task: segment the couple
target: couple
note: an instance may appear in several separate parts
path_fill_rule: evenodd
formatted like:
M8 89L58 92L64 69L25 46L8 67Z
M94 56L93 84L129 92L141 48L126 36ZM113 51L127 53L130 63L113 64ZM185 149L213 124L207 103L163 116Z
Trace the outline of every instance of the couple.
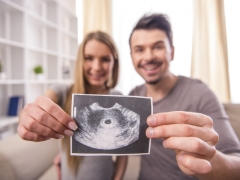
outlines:
M172 33L171 26L167 18L161 14L152 14L141 18L133 29L129 39L132 60L136 70L142 77L146 83L133 89L129 94L136 96L145 96L153 98L153 114L146 119L148 126L146 133L147 137L152 139L150 155L142 156L139 180L178 179L240 179L240 144L229 123L225 111L211 90L201 81L181 76L176 76L169 71L170 62L174 59L174 48L172 42ZM117 157L115 164L110 157L77 157L69 156L69 138L77 128L75 121L70 117L71 93L106 94L118 95L120 93L112 89L117 85L119 60L116 48L112 40L107 34L100 32L95 32L87 35L79 48L75 72L75 80L73 86L52 86L43 96L39 97L32 103L26 104L20 117L18 133L23 139L33 141L43 141L51 138L62 139L62 150L59 158L55 158L57 163L61 161L61 172L62 179L122 179L127 162L127 157Z

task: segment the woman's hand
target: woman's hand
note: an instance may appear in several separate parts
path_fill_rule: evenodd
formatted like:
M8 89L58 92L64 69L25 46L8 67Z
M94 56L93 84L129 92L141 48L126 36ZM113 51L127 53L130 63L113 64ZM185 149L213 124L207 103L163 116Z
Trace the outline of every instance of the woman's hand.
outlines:
M71 136L73 135L73 131L77 129L77 126L75 122L66 112L62 110L60 106L59 106L50 99L44 96L40 96L32 103L26 104L20 116L18 129L18 133L21 138L25 140L34 141L44 141L50 139L50 138L61 139L66 135Z

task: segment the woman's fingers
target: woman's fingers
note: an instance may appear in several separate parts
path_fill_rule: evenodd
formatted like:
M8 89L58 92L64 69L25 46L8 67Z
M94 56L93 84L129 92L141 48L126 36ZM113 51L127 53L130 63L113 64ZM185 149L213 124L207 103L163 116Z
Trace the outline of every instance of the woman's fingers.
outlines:
M65 135L71 136L73 135L73 131L65 127L65 126L52 116L35 104L28 104L26 107L27 112L28 112L30 117L26 118L26 119L23 123L24 126L31 131L39 133L41 133L39 132L46 133L42 135L47 135L51 138L54 133L56 137L52 137L55 138L62 138L59 136L60 134ZM51 132L49 129L49 128L52 130Z
M38 142L40 141L44 141L50 139L49 137L46 137L38 134L34 132L32 132L26 129L25 127L20 124L18 127L18 133L21 138L25 140Z
M47 97L41 96L36 99L34 103L37 105L46 112L52 116L56 119L62 124L66 127L72 130L76 130L78 128L74 120L65 112L56 104L48 98Z
M64 136L60 134L57 132L56 132L49 127L47 126L45 126L37 121L27 114L23 115L25 116L25 120L21 123L25 128L31 132L34 132L38 134L46 137L58 139L62 139Z
M19 122L18 132L21 137L26 140L35 141L41 141L45 140L49 138L54 138L59 139L64 137L64 135L71 136L73 135L73 130L77 130L77 126L74 120L56 104L48 98L43 96L37 98L34 103L30 103L25 106L21 114Z

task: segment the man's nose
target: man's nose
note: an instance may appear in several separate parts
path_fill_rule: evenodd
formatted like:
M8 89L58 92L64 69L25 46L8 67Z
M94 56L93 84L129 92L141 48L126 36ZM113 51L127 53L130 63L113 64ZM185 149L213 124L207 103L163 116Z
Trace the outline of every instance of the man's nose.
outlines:
M152 50L150 49L146 49L145 53L144 51L143 59L146 61L152 61L154 59L154 55Z

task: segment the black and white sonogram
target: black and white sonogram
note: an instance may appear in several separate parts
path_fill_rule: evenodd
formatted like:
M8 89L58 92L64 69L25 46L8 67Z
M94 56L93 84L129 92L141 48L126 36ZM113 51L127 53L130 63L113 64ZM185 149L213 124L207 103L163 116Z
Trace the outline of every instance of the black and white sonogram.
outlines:
M139 139L139 135L140 115L124 107L117 103L113 107L107 108L102 108L98 103L94 103L81 109L77 111L77 107L74 107L74 119L79 119L79 128L75 132L73 137L79 142L87 146L98 149L117 149L128 145L134 142Z
M151 114L152 110L151 99L143 97L137 97L102 95L85 95L73 94L72 105L72 116L76 121L78 127L71 139L71 154L76 155L99 154L103 155L118 154L145 154L149 153L150 141L146 136L145 133L147 127L146 122L146 118Z

